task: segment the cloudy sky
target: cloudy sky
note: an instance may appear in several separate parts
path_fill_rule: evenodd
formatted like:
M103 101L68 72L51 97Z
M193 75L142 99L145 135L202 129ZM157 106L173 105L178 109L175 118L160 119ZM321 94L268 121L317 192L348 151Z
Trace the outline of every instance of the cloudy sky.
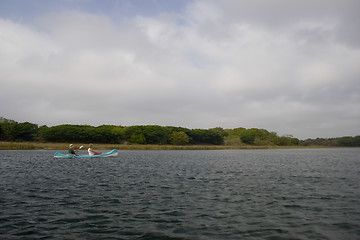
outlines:
M0 116L20 122L26 121L49 126L63 124L89 124L95 126L105 124L125 125L152 124L208 129L213 127L234 128L264 128L282 135L291 134L301 139L321 137L360 136L360 13L360 0L354 0L220 0L37 0L0 0Z

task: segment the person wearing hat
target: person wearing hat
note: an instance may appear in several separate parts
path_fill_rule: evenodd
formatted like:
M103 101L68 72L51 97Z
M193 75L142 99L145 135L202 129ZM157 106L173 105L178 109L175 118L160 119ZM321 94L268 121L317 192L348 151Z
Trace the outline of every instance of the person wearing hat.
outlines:
M93 144L91 142L89 145L88 151L89 155L99 155L103 153L95 151L91 148L93 148Z
M68 155L76 156L76 151L74 150L74 146L75 145L71 144L70 143L68 151Z

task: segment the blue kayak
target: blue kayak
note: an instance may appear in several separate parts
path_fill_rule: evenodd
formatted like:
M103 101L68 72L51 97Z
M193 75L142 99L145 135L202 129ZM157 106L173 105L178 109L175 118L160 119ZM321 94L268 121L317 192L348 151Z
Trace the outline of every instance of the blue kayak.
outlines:
M107 157L111 157L118 156L118 151L115 149L112 150L112 151L98 155L78 155L74 156L66 154L64 154L57 152L54 154L54 158L92 158Z

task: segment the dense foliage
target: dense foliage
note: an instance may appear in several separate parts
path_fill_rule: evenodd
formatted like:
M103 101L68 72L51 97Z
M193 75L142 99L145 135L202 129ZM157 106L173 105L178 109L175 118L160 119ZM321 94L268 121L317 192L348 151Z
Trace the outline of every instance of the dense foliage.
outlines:
M38 127L38 125L26 122L24 123L18 123L14 121L1 118L0 123L0 141L33 141L56 142L86 142L107 143L120 144L124 143L137 144L171 144L176 145L199 144L211 144L218 145L223 143L223 136L216 131L199 129L190 129L178 127L164 127L155 125L137 126L128 126L128 127L109 125L104 125L96 127L87 125L71 125L67 124L49 127L45 126Z
M240 138L240 143L254 145L267 145L290 146L294 146L299 144L299 140L296 138L291 137L293 136L277 136L277 133L273 132L270 132L264 129L251 128L251 129L240 128L237 128L233 129L227 130L227 137L224 137L230 141L234 139Z
M299 145L304 146L332 146L337 147L335 146L354 147L360 147L360 136L350 137L352 136L343 136L345 137L333 138L323 138L309 139L301 141L300 141Z
M352 137L346 137L327 139L309 139L301 141L291 136L279 136L274 132L270 132L264 129L253 128L249 129L244 128L224 129L219 127L210 129L191 129L179 127L151 125L124 126L104 125L96 127L87 125L71 125L67 124L49 127L26 122L20 123L10 120L4 118L0 118L0 141L27 141L87 143L91 142L98 143L125 144L155 144L190 145L203 144L220 145L224 144L229 145L263 145L294 146L298 145L305 146L360 146L360 136Z
M0 140L3 141L31 141L35 140L35 137L38 133L38 125L27 122L22 123L18 123L14 121L1 118L0 121Z

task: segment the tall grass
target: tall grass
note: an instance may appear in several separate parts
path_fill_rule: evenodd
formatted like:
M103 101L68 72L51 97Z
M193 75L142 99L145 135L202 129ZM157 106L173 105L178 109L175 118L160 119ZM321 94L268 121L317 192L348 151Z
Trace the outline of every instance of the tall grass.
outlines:
M63 143L49 143L31 142L0 142L0 150L44 150L48 149L53 150L57 150L68 149L69 144Z
M288 147L268 146L262 146L240 145L236 144L230 145L187 145L183 146L165 145L148 145L126 144L96 144L95 142L94 147L96 149L109 150L113 149L124 150L210 150L233 149L261 149L286 148ZM29 142L0 142L0 150L67 150L69 146L69 143L51 143ZM88 144L78 143L72 143L77 147L83 145L85 151L88 147ZM296 148L295 146L290 148Z

